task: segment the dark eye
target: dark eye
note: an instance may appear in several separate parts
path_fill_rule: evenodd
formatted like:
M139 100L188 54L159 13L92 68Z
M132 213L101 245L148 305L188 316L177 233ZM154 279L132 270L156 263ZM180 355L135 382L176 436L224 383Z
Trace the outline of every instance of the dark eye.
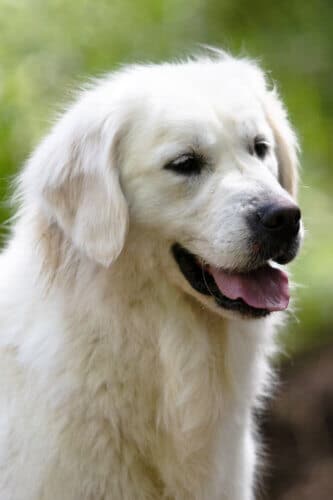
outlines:
M267 142L264 138L260 137L256 137L254 141L254 148L253 146L254 152L258 158L263 159L264 159L268 152L269 146Z
M180 156L174 160L165 165L164 169L173 171L178 174L191 176L200 174L203 168L204 164L204 159L199 155L194 153L185 154Z

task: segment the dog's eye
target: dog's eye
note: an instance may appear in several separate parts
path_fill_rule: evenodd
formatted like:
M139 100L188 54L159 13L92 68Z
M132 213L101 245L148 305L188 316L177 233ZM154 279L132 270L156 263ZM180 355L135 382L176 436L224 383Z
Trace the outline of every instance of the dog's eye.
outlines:
M259 136L255 138L254 143L253 150L257 157L261 159L264 159L268 152L269 148L269 146L266 140Z
M192 153L184 154L166 164L164 168L167 170L172 170L178 174L191 176L200 174L204 165L204 160L200 155Z

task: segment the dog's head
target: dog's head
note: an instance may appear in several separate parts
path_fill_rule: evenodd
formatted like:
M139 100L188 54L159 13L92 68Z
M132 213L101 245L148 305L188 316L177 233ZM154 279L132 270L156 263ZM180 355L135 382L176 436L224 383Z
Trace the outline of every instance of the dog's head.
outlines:
M55 221L79 251L104 266L110 266L124 248L129 225L138 225L164 241L173 267L171 273L179 286L215 310L258 317L287 307L289 296L287 275L270 263L285 264L294 258L298 250L301 230L300 212L295 201L297 186L297 147L296 140L276 91L268 89L262 72L253 63L223 55L215 60L205 58L184 63L131 67L102 81L84 93L55 126L53 130L36 151L22 177L22 183L30 188L24 191L34 199L38 198L50 221Z

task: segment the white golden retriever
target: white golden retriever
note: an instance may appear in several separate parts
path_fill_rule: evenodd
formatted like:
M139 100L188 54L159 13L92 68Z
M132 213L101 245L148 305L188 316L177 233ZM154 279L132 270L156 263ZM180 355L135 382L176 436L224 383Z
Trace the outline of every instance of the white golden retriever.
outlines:
M269 356L274 352L274 329L289 301L288 277L278 266L295 257L302 231L299 210L295 202L297 175L296 140L276 91L269 89L261 70L254 63L223 54L170 64L133 66L114 73L82 93L33 153L19 179L20 206L11 236L0 258L0 385L0 500L253 500L256 451L252 411L270 384Z

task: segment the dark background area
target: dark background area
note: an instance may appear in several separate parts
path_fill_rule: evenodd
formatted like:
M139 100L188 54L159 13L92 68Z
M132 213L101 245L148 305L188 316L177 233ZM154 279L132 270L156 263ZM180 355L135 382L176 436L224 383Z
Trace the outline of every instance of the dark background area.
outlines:
M272 80L277 82L300 138L302 174L300 198L307 233L302 255L292 267L295 284L295 306L280 340L285 350L279 362L282 382L262 425L266 435L267 453L266 484L261 488L270 500L333 499L333 350L331 346L333 329L333 199L332 195L333 179L333 2L329 0L280 0L272 3L259 0L108 0L0 0L0 200L1 237L5 238L10 214L9 201L11 180L43 133L47 130L57 112L70 98L70 92L91 77L101 75L125 63L155 61L188 55L199 50L199 43L222 47L236 54L255 58L269 73Z

